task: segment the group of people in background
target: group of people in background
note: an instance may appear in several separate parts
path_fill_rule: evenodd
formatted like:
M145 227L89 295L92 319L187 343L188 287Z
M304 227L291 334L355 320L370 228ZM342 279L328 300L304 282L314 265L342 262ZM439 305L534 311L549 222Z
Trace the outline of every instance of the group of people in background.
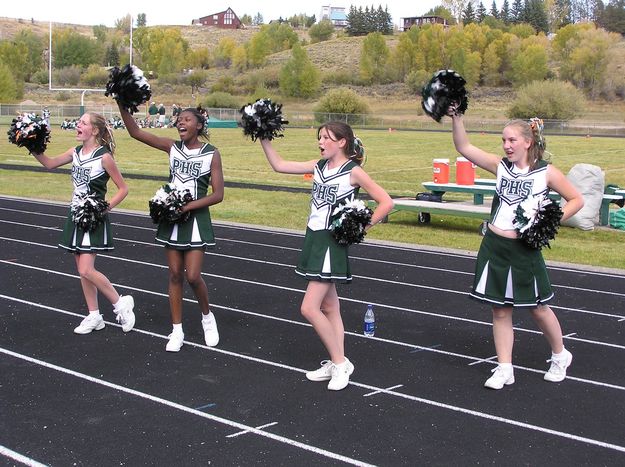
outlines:
M470 296L492 305L493 333L498 364L485 386L494 390L514 383L512 360L513 332L512 313L528 310L544 334L551 350L551 365L543 378L549 382L563 381L573 356L564 346L560 324L547 303L554 297L541 250L532 250L520 241L512 223L514 210L522 200L510 187L523 186L532 196L555 190L567 201L563 209L563 219L570 217L583 206L583 198L561 172L543 160L544 142L542 130L523 120L512 121L503 128L502 141L503 156L492 154L472 145L464 128L463 117L450 108L449 116L453 122L453 142L457 151L473 163L497 176L497 187L490 223L478 254L474 284ZM306 373L308 380L328 382L328 390L341 390L347 386L355 366L345 355L344 328L336 284L352 281L347 245L338 244L330 234L330 215L337 204L356 197L362 187L377 204L367 230L383 220L393 208L392 198L362 169L363 145L350 126L342 122L327 122L317 129L317 155L306 162L285 160L278 153L269 139L260 139L260 146L271 168L280 173L313 175L312 199L303 245L295 272L308 282L300 308L301 314L312 326L329 354L319 367ZM164 246L168 267L168 292L172 327L166 346L167 351L178 352L185 342L182 323L184 281L189 284L198 302L206 346L215 346L220 341L216 318L210 308L208 289L201 275L206 248L216 245L209 208L224 199L224 184L221 156L218 149L208 142L205 115L195 108L180 109L175 116L178 140L143 130L127 109L119 106L121 118L130 136L156 150L168 154L171 183L181 189L189 189L194 199L181 209L190 213L189 219L180 223L159 222L155 240ZM52 168L71 163L75 195L91 189L104 199L108 178L112 179L118 190L109 201L111 211L125 198L128 189L113 157L115 146L113 136L103 117L94 113L85 113L76 127L79 145L54 158L41 154L34 155L45 167ZM113 248L109 218L94 232L83 232L67 217L60 246L74 254L89 314L74 331L81 334L103 329L105 324L98 303L98 291L110 302L123 330L130 331L135 323L134 302L131 296L120 296L105 276L94 268L97 252Z

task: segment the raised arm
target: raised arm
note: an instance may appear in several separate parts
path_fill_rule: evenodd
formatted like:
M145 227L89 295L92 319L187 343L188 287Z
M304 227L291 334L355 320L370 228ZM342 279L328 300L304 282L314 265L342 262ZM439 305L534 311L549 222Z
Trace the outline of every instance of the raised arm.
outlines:
M118 107L120 112L121 117L128 132L131 137L152 147L169 153L174 141L173 139L159 136L155 134L144 130L139 127L134 118L129 112L118 103Z
M70 148L64 153L58 156L54 157L49 157L43 153L39 154L31 153L44 167L50 170L61 166L70 163L72 160L74 148Z
M312 160L303 162L295 161L289 161L282 159L282 158L273 147L270 140L261 139L260 142L267 159L273 170L280 173L299 174L313 173L317 160Z
M499 156L485 151L471 144L464 126L463 117L460 115L452 115L452 131L454 144L457 151L463 156L481 168L490 172L496 175L497 167L501 160Z

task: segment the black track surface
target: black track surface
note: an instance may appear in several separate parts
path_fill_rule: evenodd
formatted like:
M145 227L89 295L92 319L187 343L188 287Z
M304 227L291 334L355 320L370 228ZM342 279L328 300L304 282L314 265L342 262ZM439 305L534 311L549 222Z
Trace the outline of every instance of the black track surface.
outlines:
M153 243L154 227L147 215L113 213L116 251L98 256L97 267L110 278L120 293L135 296L136 330L124 334L115 322L112 307L101 298L100 309L108 323L104 330L81 336L72 333L86 312L73 257L56 247L67 206L0 197L0 464L17 465L22 458L50 465L338 465L344 463L386 465L625 465L625 273L577 267L549 267L556 294L553 305L575 358L565 382L554 384L543 381L550 349L528 315L515 311L515 384L496 392L482 387L495 363L489 306L470 300L466 294L472 280L474 256L369 242L351 249L353 284L338 287L346 331L346 354L356 366L349 386L339 393L326 390L326 383L307 382L303 373L327 357L316 334L298 313L306 282L292 272L303 237L298 233L266 230L247 226L215 224L218 246L206 253L204 274L222 340L215 349L204 346L197 303L187 286L184 318L185 344L179 353L165 352L166 337L171 329L167 294L167 268L163 249ZM361 336L362 320L367 303L374 303L378 328L374 339Z

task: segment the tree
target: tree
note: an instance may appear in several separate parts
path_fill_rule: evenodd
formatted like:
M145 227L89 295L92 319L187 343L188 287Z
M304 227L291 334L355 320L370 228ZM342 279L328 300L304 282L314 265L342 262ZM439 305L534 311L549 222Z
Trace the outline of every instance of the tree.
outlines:
M207 76L206 72L202 71L194 71L187 76L185 80L187 85L191 86L191 94L193 95L203 86L204 86L207 80Z
M13 78L13 74L10 68L6 65L0 61L0 101L10 103L15 101L19 96L18 88L16 80Z
M105 66L120 66L120 61L119 52L115 44L111 44L106 50L104 62Z
M101 63L101 58L104 53L99 44L73 30L67 29L58 29L52 34L53 66L58 69L76 65L85 68L90 64Z
M449 10L455 19L459 22L461 21L463 13L468 3L470 3L470 0L442 0L442 5Z
M306 98L311 97L318 93L321 83L319 70L313 65L303 47L297 42L291 50L292 55L291 59L286 62L280 71L279 82L280 90L285 96Z
M232 60L232 56L233 52L237 45L236 41L231 37L223 37L219 40L218 44L213 53L213 58L214 66L219 67L229 68L231 64Z
M43 67L43 57L44 47L42 38L34 33L29 29L22 29L15 37L13 42L24 55L24 67L21 71L25 80L30 80L31 76Z
M499 17L499 13L497 7L496 1L494 0L493 1L491 6L490 15L491 17L498 19Z
M334 32L334 27L332 23L329 19L324 19L318 23L311 26L309 30L309 35L311 39L311 43L323 42L330 39Z
M136 26L137 28L144 27L147 25L146 16L146 14L144 13L139 13L136 18Z
M473 23L476 19L476 15L471 2L467 2L466 6L462 12L462 23L467 24Z
M252 25L253 21L251 16L248 14L244 14L239 18L242 24L247 25L247 26Z
M386 41L380 32L375 32L367 35L363 43L360 58L360 78L366 83L382 82L386 76L386 66L389 55L389 50L386 44Z
M504 0L502 6L499 16L499 20L500 19L505 23L503 24L507 24L511 22L511 12L508 0Z
M609 4L604 8L603 12L599 15L597 23L608 31L619 33L625 36L625 0L611 0Z
M476 21L479 23L483 22L485 18L487 15L487 11L482 1L480 1L477 8L476 13Z
M543 0L526 0L525 7L525 21L534 27L535 31L549 32L549 23L547 13L545 9L545 5Z
M512 61L512 67L511 82L517 87L527 84L533 81L539 81L543 80L548 76L549 70L547 66L547 55L544 46L536 44L532 44L525 47Z
M262 15L259 11L254 17L252 24L256 26L260 26L260 25L264 24L264 20Z
M510 22L516 24L524 22L524 6L521 0L514 0L512 6L510 13Z
M130 32L131 26L132 24L131 19L131 15L129 14L125 16L116 20L115 23L115 29L116 29L126 34Z

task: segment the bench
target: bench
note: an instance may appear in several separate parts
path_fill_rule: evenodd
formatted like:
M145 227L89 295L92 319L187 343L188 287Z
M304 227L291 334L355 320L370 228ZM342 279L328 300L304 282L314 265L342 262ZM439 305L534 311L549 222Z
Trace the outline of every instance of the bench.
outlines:
M453 192L471 194L473 195L473 203L481 206L484 202L484 196L491 196L495 194L495 179L475 179L474 185L459 185L455 183L445 183L423 182L422 184L425 188L433 193L442 195L446 192ZM625 199L625 190L621 189L617 189L610 193L603 194L602 202L599 211L599 224L603 226L609 225L610 204L616 201L620 201ZM559 201L561 198L559 194L552 191L549 195L550 198Z
M405 210L418 213L418 222L424 224L430 222L430 214L450 215L464 217L476 218L482 220L488 220L490 216L490 206L482 204L476 204L458 201L444 201L440 202L432 201L415 200L414 198L393 198L394 206L392 213ZM375 208L376 202L370 199L367 203L370 208ZM384 218L383 223L389 220Z

